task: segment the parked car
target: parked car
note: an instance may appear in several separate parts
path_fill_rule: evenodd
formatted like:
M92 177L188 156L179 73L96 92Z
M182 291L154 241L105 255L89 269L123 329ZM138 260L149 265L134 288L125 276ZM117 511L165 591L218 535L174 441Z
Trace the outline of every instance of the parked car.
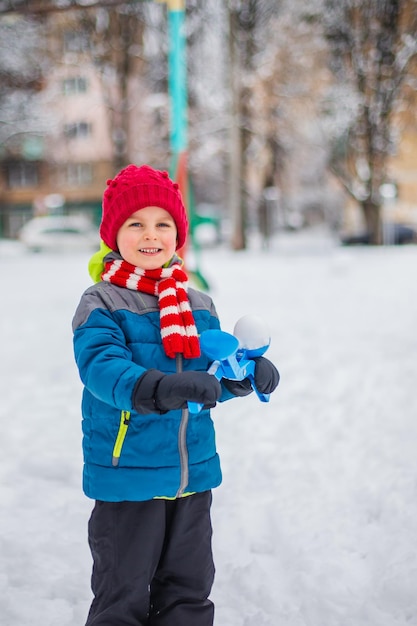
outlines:
M87 216L79 215L64 216L62 215L54 215L52 216L46 216L36 217L28 221L22 228L19 233L19 239L27 249L34 252L95 249L99 249L99 238L98 229Z
M408 225L397 223L389 223L384 226L384 243L388 245L402 245L406 244L417 243L417 229ZM370 245L370 237L369 233L365 232L355 235L349 235L341 238L341 243L344 245Z

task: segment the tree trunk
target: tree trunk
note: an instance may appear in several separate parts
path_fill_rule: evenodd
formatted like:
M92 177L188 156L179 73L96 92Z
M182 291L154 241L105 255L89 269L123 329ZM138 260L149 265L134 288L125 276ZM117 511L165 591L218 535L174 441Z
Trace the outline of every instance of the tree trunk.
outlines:
M229 12L229 33L230 93L231 102L230 105L230 139L229 162L229 208L232 226L231 245L234 250L241 250L246 248L242 195L242 178L243 174L242 163L241 109L240 104L240 80L238 48L236 41L237 34L235 20L235 14L231 9Z
M383 242L383 231L382 224L381 205L376 203L369 199L362 202L362 208L365 219L367 232L370 234L370 243L373 245L381 245Z

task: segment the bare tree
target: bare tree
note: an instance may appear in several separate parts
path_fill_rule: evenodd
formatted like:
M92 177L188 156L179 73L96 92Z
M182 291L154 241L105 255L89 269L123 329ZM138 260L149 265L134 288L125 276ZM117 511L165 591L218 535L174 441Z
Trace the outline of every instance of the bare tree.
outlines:
M77 27L79 31L84 33L89 42L88 53L100 76L103 88L103 93L108 111L109 129L113 146L113 166L116 171L122 168L129 159L129 146L131 110L136 101L130 97L129 87L132 76L137 76L141 74L140 65L142 61L142 47L144 23L142 14L143 10L141 2L127 3L90 10L74 12L73 19L77 21Z
M229 20L229 51L230 73L231 102L230 187L230 199L232 223L232 246L235 250L244 249L246 245L246 227L248 204L247 180L248 158L248 151L253 131L252 125L251 100L253 76L256 72L256 55L265 44L264 36L266 26L270 18L278 9L278 2L271 0L229 0L228 4Z
M38 117L35 111L35 97L42 87L43 83L43 75L46 70L42 53L42 39L40 27L36 21L21 17L0 20L0 142L3 148L11 149L14 142L19 143L23 137L40 126Z
M350 195L362 209L366 226L373 244L382 243L381 187L387 180L387 164L393 148L393 120L405 104L408 80L416 74L417 34L417 3L413 0L326 0L324 15L328 39L332 53L332 68L339 80L348 82L356 91L357 99L355 115L343 138L339 137L331 165L332 170Z

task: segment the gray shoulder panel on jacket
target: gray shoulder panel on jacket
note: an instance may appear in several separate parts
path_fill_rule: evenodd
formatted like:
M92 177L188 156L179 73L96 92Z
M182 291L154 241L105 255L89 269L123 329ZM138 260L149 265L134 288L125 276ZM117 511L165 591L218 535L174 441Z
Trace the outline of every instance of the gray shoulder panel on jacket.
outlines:
M99 282L88 288L83 294L74 316L72 324L73 331L85 323L92 312L96 309L105 309L112 313L121 310L127 310L139 314L143 314L151 312L159 311L158 302L156 296L117 286L107 282ZM191 288L188 292L191 306L193 310L209 310L212 315L217 316L212 300L209 295Z
M83 294L74 316L72 324L73 330L85 323L92 312L96 309L105 309L112 313L118 310L128 310L139 314L159 310L158 305L157 298L150 294L146 294L124 288L105 282L99 282L86 290Z
M208 294L194 289L189 287L188 291L188 295L192 309L194 310L203 309L210 311L217 317L212 299Z

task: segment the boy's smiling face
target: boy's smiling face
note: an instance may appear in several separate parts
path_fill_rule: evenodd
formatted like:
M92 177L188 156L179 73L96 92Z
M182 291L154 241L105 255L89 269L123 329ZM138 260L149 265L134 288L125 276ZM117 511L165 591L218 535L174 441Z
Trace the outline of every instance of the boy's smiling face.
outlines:
M174 219L166 210L159 207L152 206L141 209L132 214L119 229L117 236L117 243L119 251L124 260L143 269L156 269L161 267L173 257L177 244L177 229Z

